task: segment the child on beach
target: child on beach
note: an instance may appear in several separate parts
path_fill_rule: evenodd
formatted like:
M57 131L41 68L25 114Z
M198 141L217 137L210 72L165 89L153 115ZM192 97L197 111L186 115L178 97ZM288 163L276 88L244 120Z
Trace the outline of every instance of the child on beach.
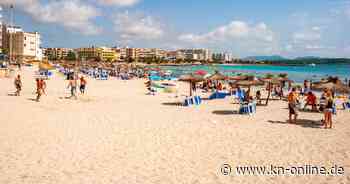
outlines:
M262 104L261 96L261 92L259 89L256 93L256 99L258 104Z
M16 75L18 76L15 78L14 84L16 89L15 96L20 96L21 88L22 88L22 84L20 75Z
M296 88L292 88L292 91L289 93L288 98L289 117L289 122L292 123L296 123L297 118L298 114L297 104L298 102L298 95L296 91ZM292 117L294 114L294 121L292 121Z
M87 83L84 77L82 76L80 79L80 92L81 94L85 94L86 83Z

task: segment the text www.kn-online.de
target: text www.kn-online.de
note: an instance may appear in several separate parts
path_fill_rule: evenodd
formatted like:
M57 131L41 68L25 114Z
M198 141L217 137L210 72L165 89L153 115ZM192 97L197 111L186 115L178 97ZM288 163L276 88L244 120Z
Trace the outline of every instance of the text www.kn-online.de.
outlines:
M323 176L331 175L333 176L344 175L345 171L344 167L336 165L331 166L327 167L323 166L308 165L296 166L288 166L288 167L272 165L273 164L266 166L239 166L231 167L231 165L227 164L223 164L220 169L220 172L224 175L231 175L233 174L238 176L242 176L247 175L247 176L262 175L288 175L292 176L311 175L325 175Z

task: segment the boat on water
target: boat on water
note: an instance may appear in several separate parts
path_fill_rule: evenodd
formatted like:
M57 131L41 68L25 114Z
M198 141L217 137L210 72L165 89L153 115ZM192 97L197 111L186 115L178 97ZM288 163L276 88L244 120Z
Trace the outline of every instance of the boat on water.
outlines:
M309 63L309 66L314 67L316 67L316 64L315 63L311 63L310 65Z

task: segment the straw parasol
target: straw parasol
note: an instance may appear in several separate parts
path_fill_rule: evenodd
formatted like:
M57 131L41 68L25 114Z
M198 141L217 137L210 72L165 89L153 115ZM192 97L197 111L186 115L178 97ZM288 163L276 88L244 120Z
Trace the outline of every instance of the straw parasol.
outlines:
M208 77L207 79L212 80L224 80L228 79L228 77L218 72L216 72L216 73Z
M330 82L317 82L312 85L312 90L323 91L325 89L330 89L334 90L334 92L346 93L350 93L350 88L344 84L339 81L337 82L332 82L328 81Z
M241 76L236 76L228 77L229 80L238 80L236 81L241 80L247 80L248 78L248 76L244 76L240 75Z
M265 84L261 81L259 80L238 80L240 81L236 81L234 84L238 86L248 87L250 88L252 86L260 86Z
M202 78L202 77L191 74L187 74L183 75L179 77L179 81L189 82L190 86L190 96L192 96L192 84L195 83L200 82L204 80L204 78Z
M267 76L266 78L261 78L260 80L268 84L268 90L269 88L268 95L266 100L266 104L267 106L271 95L272 86L275 85L279 85L283 82L292 82L290 83L294 82L286 77L271 77Z

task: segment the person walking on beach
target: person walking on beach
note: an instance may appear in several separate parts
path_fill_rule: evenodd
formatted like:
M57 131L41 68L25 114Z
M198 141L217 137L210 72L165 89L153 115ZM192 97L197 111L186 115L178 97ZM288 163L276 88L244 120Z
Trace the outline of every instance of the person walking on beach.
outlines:
M14 84L16 89L15 96L20 96L20 94L22 87L22 83L20 75L17 75L17 76L14 81Z
M73 77L71 77L69 81L68 88L67 86L68 90L70 87L71 96L69 98L75 97L73 98L77 99L76 92L77 84L77 80Z
M47 88L46 83L44 80L45 79L40 79L40 82L42 87L41 91L42 89L42 94L45 94L46 96L46 86Z
M297 118L298 114L297 104L298 102L298 95L296 91L296 88L292 88L292 91L289 93L288 98L289 117L289 122L292 123L296 123ZM292 117L294 114L294 121L292 121Z
M40 97L42 96L44 84L45 83L41 82L43 81L37 78L36 81L36 95L37 93L36 101L38 102L40 101Z
M80 93L84 95L85 93L86 83L87 83L84 77L82 76L81 75L80 82Z

